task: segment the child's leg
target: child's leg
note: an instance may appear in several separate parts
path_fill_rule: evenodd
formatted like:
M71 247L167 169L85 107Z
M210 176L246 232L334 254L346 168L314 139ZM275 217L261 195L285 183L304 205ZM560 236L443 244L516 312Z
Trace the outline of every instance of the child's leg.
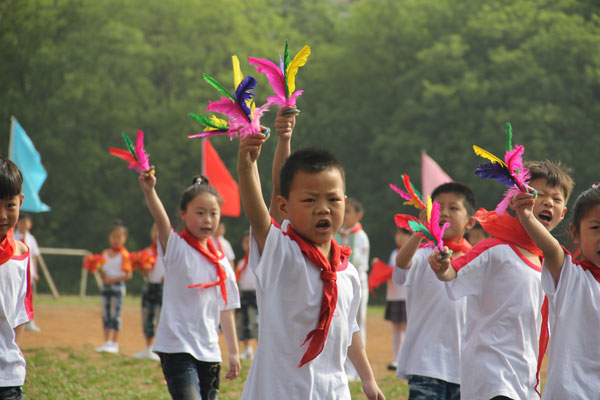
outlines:
M109 329L112 330L112 341L117 344L118 337L118 333L121 329L121 323L122 325L121 317L123 300L125 292L125 288L124 285L118 285L121 287L115 287L111 292L109 311Z
M392 322L392 345L393 349L394 361L398 359L399 354L405 335L406 323L402 323Z
M159 353L161 365L170 394L173 399L190 400L199 400L204 399L200 394L200 384L199 373L196 359L189 354L185 353Z
M141 307L142 321L143 333L146 340L147 347L151 346L153 341L154 334L153 317L152 313L153 313L152 305L150 296L150 284L146 283L143 290L142 299L142 309Z
M202 399L210 400L214 400L218 399L220 379L220 364L212 362L204 362L198 361L198 374L200 382L200 390Z

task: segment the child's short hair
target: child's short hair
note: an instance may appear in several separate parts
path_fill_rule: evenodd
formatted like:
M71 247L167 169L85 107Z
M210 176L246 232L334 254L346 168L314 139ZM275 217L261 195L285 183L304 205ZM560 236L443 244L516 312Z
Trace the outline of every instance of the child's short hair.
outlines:
M0 156L0 199L5 200L9 199L21 194L23 181L23 177L17 165L10 160Z
M600 203L600 186L595 185L581 193L577 198L574 205L573 210L573 214L572 223L574 227L577 234L581 233L580 232L580 225L581 221L591 209Z
M348 206L352 206L357 213L364 213L364 208L361 202L359 202L356 198L350 197L347 200L346 205Z
M21 212L19 215L19 221L24 220L28 220L32 221L33 220L32 215L26 212Z
M463 202L469 216L475 215L476 207L476 201L475 196L471 189L467 185L457 182L449 182L440 185L436 187L431 195L433 201L439 195L445 193L451 193L459 196L463 198Z
M549 160L545 160L543 161L525 161L524 165L529 171L531 181L541 178L545 179L550 187L558 187L563 190L566 203L571 193L574 183L574 182L570 175L572 173L572 169L563 165L559 162L553 162Z
M121 230L124 232L127 237L128 233L128 230L123 221L119 219L115 219L111 224L109 228L109 235L113 232L117 230Z
M343 183L345 180L345 175L343 165L333 154L326 150L313 148L307 148L298 150L291 154L285 162L280 173L280 193L286 200L289 196L292 181L297 172L300 171L310 174L315 174L331 168L339 169Z
M221 206L223 202L222 198L214 187L210 186L209 179L204 176L194 176L192 183L183 193L180 203L180 210L185 211L189 203L197 196L203 193L209 193L213 195L217 198L218 204Z

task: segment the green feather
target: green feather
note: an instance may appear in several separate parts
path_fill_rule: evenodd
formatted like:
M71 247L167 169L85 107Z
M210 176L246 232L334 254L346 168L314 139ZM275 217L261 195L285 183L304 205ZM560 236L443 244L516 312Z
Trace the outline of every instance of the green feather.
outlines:
M210 119L204 116L195 114L191 112L188 116L203 125L206 126L214 128L218 128Z
M123 138L125 142L127 148L137 161L139 162L139 160L135 151L135 147L133 143L127 135L126 133L122 133Z
M235 99L233 95L223 87L213 78L207 74L203 72L203 77L205 81L209 83L212 86L218 91L230 99L235 102Z
M412 183L411 181L411 187L416 195L420 198L419 199L423 200L423 198L420 192L416 189Z
M507 152L511 150L512 150L513 146L512 145L512 127L510 122L507 122L506 125L506 150Z
M288 41L286 40L283 59L284 61L284 72L283 70L285 87L286 97L289 98L290 96L287 77L287 72L288 66L291 60L290 58L288 46Z
M409 220L408 223L411 230L415 233L421 233L429 239L430 241L435 242L435 240L427 228L420 222L412 220Z

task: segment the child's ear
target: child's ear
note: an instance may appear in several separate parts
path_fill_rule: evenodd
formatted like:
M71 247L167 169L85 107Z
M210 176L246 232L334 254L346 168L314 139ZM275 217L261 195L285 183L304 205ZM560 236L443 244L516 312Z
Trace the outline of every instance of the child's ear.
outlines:
M281 195L277 195L277 205L280 215L283 219L290 219L288 218L287 205L287 199Z
M474 216L470 216L468 219L468 221L465 228L465 232L471 229L475 226L476 222L476 220Z
M563 220L565 215L566 215L567 210L567 206L566 208L565 206L563 210L559 221L562 221Z
M357 214L357 219L359 222L362 218L364 213L362 212L364 211L358 211Z
M21 194L20 197L20 201L19 208L22 206L24 198L25 197L24 194Z
M185 211L180 209L179 211L179 215L182 221L184 221L184 219Z
M570 233L573 243L579 245L579 235L575 226L572 222L569 226L569 229Z

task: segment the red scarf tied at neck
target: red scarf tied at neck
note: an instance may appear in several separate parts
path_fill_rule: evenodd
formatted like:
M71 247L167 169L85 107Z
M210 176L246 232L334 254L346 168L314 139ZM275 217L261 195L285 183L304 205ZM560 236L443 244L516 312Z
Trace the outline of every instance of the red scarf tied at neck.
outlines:
M197 239L185 228L183 232L179 234L187 243L215 265L217 276L217 281L209 283L201 283L186 286L189 288L195 288L197 287L208 288L216 286L220 286L222 298L227 306L227 304L226 273L219 261L221 257L214 243L211 238L207 238L206 247Z
M338 294L336 281L337 277L337 270L342 269L352 251L347 247L341 247L332 237L331 244L331 262L325 258L325 257L314 244L308 242L299 235L289 225L286 234L299 245L300 249L306 258L322 270L320 277L323 282L323 294L317 327L308 333L305 340L302 345L309 341L310 343L298 366L301 367L318 356L323 350L328 333L329 328L336 307Z
M13 256L16 249L16 245L14 240L13 235L14 228L11 228L6 234L4 239L0 243L0 265L1 265L8 261Z
M456 242L448 240L448 241L444 240L444 246L448 247L453 253L466 253L470 250L472 246L471 245L465 238L461 238L460 242Z

